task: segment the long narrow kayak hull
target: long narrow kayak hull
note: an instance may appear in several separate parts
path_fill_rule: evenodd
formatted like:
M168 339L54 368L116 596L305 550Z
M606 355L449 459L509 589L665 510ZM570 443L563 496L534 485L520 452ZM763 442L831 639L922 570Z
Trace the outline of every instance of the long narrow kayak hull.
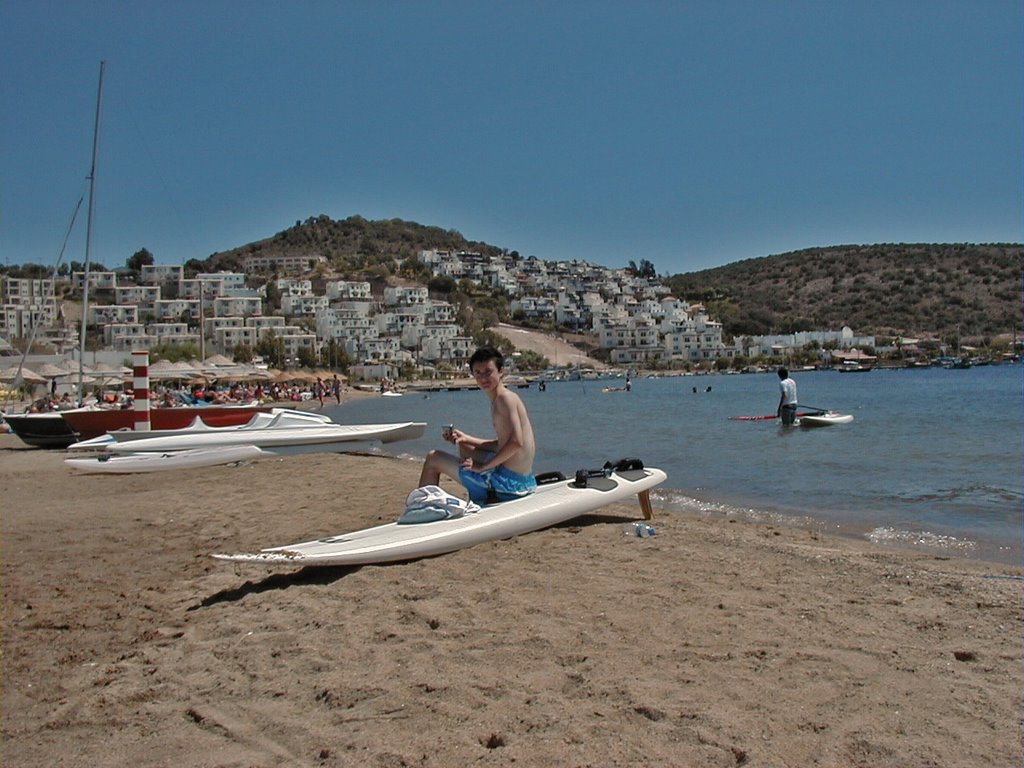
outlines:
M259 447L249 445L212 449L196 449L165 453L146 453L122 455L106 455L98 457L75 457L65 459L65 465L82 472L97 474L128 474L187 469L214 466L258 459L267 455Z
M481 511L460 518L408 525L393 523L316 540L262 550L256 553L214 554L215 559L269 566L315 566L361 565L401 561L444 554L486 542L504 539L548 527L611 504L624 501L663 482L667 477L664 471L654 467L613 473L611 477L591 479L586 487L578 487L574 481L567 480L541 486L527 497L484 507Z
M186 427L173 429L152 429L145 431L137 431L130 429L109 431L100 436L80 441L68 446L69 451L98 450L105 450L114 443L123 443L162 438L186 438L197 435L228 435L241 430L250 431L260 429L281 429L287 427L320 427L337 425L326 415L305 412L289 409L275 408L267 412L256 412L245 422L240 424L216 426L208 423L198 415Z
M288 448L304 446L336 446L341 444L375 442L386 443L419 438L423 433L427 424L420 422L358 425L344 425L333 423L329 425L262 429L229 428L199 432L189 432L161 437L141 438L122 442L112 441L102 445L93 446L112 453L165 452L199 448L213 448L237 445L254 445L265 449Z

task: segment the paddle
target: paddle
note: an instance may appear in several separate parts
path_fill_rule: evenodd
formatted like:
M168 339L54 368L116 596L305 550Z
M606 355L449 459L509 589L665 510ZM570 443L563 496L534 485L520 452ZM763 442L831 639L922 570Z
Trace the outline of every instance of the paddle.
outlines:
M730 420L754 421L765 420L770 420L778 418L778 416L774 414L770 415L754 416L737 416L729 417Z

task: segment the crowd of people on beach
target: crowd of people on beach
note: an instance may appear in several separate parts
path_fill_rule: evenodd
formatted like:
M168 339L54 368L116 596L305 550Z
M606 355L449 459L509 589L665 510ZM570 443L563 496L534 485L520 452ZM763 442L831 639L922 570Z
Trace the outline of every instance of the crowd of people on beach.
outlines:
M311 384L298 381L290 382L251 383L233 382L222 385L197 383L189 385L161 384L154 387L151 392L151 402L158 407L185 407L205 404L210 405L279 402L302 402L316 399L322 407L331 399L340 405L345 387L340 378L336 375L330 379L319 377ZM134 393L131 387L119 390L94 390L91 396L85 398L86 403L93 403L102 407L127 409L133 407ZM76 408L80 405L70 392L66 392L59 396L52 392L33 401L25 410L31 413L54 412Z

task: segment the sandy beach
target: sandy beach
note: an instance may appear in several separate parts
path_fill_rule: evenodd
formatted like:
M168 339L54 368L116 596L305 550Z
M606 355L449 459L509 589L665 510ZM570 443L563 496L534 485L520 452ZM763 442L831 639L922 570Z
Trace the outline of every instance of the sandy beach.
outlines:
M627 538L622 525L640 514L634 502L554 528L432 559L361 569L267 569L214 562L212 551L251 551L393 520L417 477L418 463L378 457L323 454L273 459L241 466L119 477L75 475L62 464L63 452L26 449L15 436L1 435L0 464L3 599L2 758L5 766L554 766L1016 766L1022 759L1022 583L1020 570L976 561L901 552L795 530L669 514L656 517L653 539Z

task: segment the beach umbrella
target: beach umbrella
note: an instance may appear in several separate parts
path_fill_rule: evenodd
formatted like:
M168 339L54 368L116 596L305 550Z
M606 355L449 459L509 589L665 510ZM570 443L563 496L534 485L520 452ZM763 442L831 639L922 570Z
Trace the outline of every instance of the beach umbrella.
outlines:
M125 366L115 366L102 362L93 367L92 372L94 374L98 374L120 376L129 376L133 374L133 370Z
M233 360L223 355L218 354L210 357L203 361L203 367L232 367L236 365Z
M106 387L123 386L126 382L126 378L131 378L119 373L101 373L95 374L94 381L101 386Z
M155 362L149 366L148 371L150 379L157 380L180 380L189 379L198 372L193 369L186 363L174 363L164 360Z
M0 371L0 381L7 383L19 383L23 382L31 384L42 384L47 382L46 378L28 368L24 367L20 368L20 376L18 366L11 366Z
M228 369L213 371L208 372L216 376L219 380L240 382L247 381L267 381L270 377L266 372L256 369L243 366L238 366Z
M202 372L189 363L183 361L173 362L172 365L173 369L179 372L182 378L190 378Z
M36 373L48 379L69 375L73 372L68 369L49 363L45 363L37 369Z

